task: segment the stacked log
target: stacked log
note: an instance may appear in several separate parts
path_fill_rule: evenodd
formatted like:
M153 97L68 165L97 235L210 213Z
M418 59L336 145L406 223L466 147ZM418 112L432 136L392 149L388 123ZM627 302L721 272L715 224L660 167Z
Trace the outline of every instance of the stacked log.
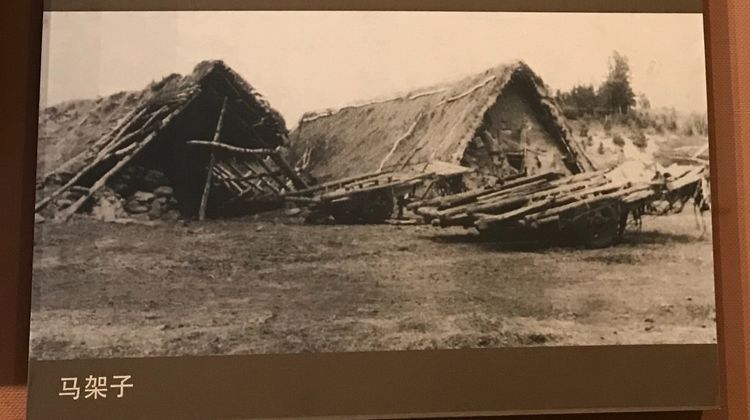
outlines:
M520 178L508 183L490 188L477 189L454 195L411 204L412 209L429 223L440 227L454 226L473 227L482 230L498 227L520 227L537 228L548 223L559 222L560 218L582 207L593 206L614 200L641 200L655 195L657 191L652 183L633 184L613 181L603 172L587 172L567 177L557 173L546 173L534 176Z

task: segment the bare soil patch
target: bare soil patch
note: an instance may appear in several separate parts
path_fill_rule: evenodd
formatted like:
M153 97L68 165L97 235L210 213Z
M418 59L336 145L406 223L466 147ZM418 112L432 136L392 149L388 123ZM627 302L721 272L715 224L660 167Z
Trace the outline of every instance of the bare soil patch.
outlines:
M390 350L559 345L697 343L716 342L711 234L702 239L689 211L679 215L644 218L642 233L629 233L622 244L608 249L538 248L487 242L471 230L434 228L429 226L311 226L281 215L183 225L170 223L154 227L110 224L81 218L66 224L44 224L36 227L31 357L42 359Z

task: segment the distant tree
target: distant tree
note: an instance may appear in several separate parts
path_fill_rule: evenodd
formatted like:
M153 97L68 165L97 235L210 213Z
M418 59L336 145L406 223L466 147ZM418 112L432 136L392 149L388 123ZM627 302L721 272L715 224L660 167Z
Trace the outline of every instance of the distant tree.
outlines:
M694 113L689 115L686 119L684 131L686 135L690 136L695 134L698 135L708 135L708 124L707 119L705 114L698 114Z
M608 76L604 83L599 87L598 96L601 105L609 114L627 114L636 103L635 96L630 83L630 70L628 58L616 51L614 51L610 59Z
M598 154L603 155L605 151L604 148L604 146L602 142L600 142L597 150Z
M649 99L648 98L644 93L640 93L637 100L637 104L640 108L644 110L648 110L651 108L651 104Z
M598 100L596 90L593 85L578 85L566 92L561 92L558 90L556 95L558 102L567 113L576 117L583 115L593 115L594 112L598 104Z
M622 147L625 145L625 141L621 135L619 134L615 134L613 138L613 142L616 146L621 147Z
M597 105L597 95L594 86L590 85L580 85L574 87L569 94L571 103L580 110L580 113L592 115Z

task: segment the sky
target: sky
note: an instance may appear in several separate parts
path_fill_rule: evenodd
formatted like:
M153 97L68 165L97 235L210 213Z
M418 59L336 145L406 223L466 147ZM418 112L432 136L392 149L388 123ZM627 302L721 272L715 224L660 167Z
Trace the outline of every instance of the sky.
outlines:
M566 90L581 83L597 85L606 78L609 58L615 49L629 58L634 91L647 95L653 107L673 107L682 112L706 112L706 82L703 25L701 14L612 14L461 12L417 12L245 11L237 12L203 11L199 12L46 12L44 19L44 31L41 106L46 106L72 99L92 98L127 90L139 90L171 73L188 73L203 59L222 59L267 98L292 128L304 112L336 107L460 78L508 61L522 59L553 89Z

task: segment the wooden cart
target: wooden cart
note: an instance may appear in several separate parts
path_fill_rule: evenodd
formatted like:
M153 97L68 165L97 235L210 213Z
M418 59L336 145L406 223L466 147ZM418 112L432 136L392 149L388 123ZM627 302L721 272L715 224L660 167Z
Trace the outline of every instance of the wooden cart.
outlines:
M382 223L391 218L396 208L403 209L419 194L421 198L433 192L447 181L471 171L471 169L441 162L434 162L427 164L398 170L380 171L323 183L315 186L282 194L283 199L296 205L307 207L311 212L311 221L332 218L336 223L349 224L363 224Z
M705 173L705 167L696 167L674 178L661 178L643 182L617 182L605 172L589 172L568 176L552 172L521 178L493 187L473 190L458 194L412 203L408 206L428 222L441 227L460 226L477 228L482 234L503 239L517 238L578 243L594 249L609 246L619 241L624 231L629 215L639 215L645 212L649 204L661 200L683 202L699 193Z

